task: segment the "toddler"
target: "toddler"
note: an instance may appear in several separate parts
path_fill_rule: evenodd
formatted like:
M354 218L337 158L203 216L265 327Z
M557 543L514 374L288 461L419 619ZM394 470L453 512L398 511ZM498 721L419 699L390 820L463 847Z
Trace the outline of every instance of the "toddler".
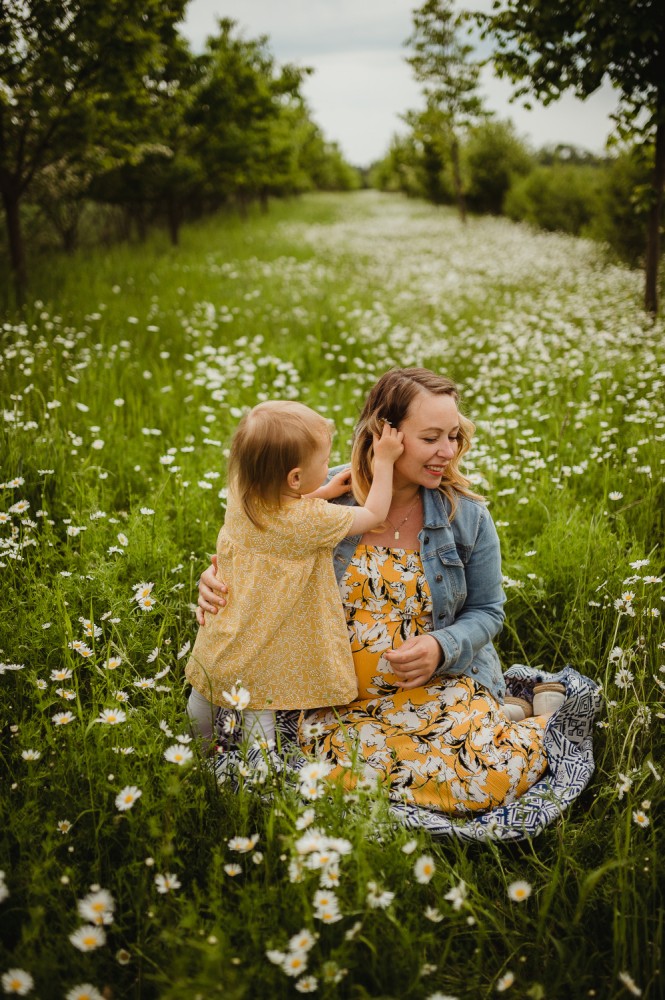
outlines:
M345 536L363 534L385 522L392 496L393 465L403 451L402 434L385 422L381 436L374 438L374 477L364 507L348 507L325 502L350 490L350 471L337 474L324 487L331 447L331 423L301 403L288 401L261 402L243 417L232 440L229 462L228 510L217 540L218 576L229 585L228 604L199 630L185 673L193 688L187 706L194 733L212 742L217 706L225 704L223 693L240 682L250 693L249 709L243 712L243 739L272 745L275 739L275 711L347 704L357 697L357 684L343 609L333 570L332 549Z

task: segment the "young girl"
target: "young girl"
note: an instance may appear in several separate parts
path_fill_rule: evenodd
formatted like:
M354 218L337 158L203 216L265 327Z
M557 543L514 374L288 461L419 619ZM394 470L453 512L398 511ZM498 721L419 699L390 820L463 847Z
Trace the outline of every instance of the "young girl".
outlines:
M217 541L218 574L229 586L230 599L221 613L206 618L206 628L200 628L185 672L192 688L187 710L195 733L210 741L214 738L214 721L218 706L225 704L224 693L239 683L250 692L250 709L243 712L243 739L273 743L275 738L275 711L347 704L357 696L357 684L345 619L333 569L332 548L346 536L361 535L385 522L392 496L393 464L403 451L402 434L385 422L381 437L374 437L373 483L363 507L346 507L325 502L350 490L350 471L340 473L324 486L332 441L329 421L305 405L285 400L257 404L240 422L230 447L228 511Z

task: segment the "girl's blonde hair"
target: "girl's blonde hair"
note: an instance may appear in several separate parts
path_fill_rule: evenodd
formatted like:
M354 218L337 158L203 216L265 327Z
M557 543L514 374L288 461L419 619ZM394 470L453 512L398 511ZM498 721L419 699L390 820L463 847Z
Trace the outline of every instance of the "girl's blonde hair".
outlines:
M384 420L389 421L392 426L398 428L407 417L409 408L415 397L421 393L452 396L459 408L460 400L459 392L455 383L447 377L422 368L391 369L382 376L370 391L354 432L351 462L352 470L353 493L358 503L364 504L370 488L373 476L373 434L380 435ZM447 465L439 489L450 502L450 519L454 518L457 507L459 494L476 499L484 499L469 489L469 481L459 470L461 459L469 450L475 426L471 421L459 413L458 453Z
M331 441L331 425L324 417L299 402L277 400L260 403L243 416L237 428L231 444L229 463L229 477L246 514L255 526L263 528L260 516L261 509L279 506L289 471L299 467L316 449Z

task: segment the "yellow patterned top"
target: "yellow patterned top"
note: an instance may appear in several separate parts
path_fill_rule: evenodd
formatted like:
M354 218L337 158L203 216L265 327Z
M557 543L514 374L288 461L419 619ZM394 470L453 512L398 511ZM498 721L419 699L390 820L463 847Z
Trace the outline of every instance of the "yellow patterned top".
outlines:
M197 691L215 705L225 705L223 693L239 680L250 693L250 710L294 709L347 704L357 696L357 685L342 603L333 570L332 549L351 529L353 509L317 499L295 499L262 514L264 530L253 525L230 490L226 519L217 540L218 577L228 585L228 604L215 615L206 614L206 625L200 628L186 670L186 677Z

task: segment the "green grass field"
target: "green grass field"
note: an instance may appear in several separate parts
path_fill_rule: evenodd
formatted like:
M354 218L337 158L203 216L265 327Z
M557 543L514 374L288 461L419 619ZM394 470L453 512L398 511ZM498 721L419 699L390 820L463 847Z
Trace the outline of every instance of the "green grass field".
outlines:
M0 509L0 717L2 744L0 815L0 970L4 991L46 998L274 998L313 992L322 997L476 1000L502 991L515 998L662 997L663 989L663 812L665 649L663 590L665 371L664 324L650 325L640 310L642 275L607 264L596 245L491 219L472 219L464 229L450 211L366 192L347 196L318 195L280 205L246 222L219 217L187 229L177 251L158 235L147 244L53 259L34 276L25 316L4 319L0 360L3 408ZM226 448L242 408L269 397L299 398L335 419L334 460L348 458L350 432L366 391L392 365L425 365L447 373L462 385L464 411L478 427L466 470L489 501L502 541L508 621L498 643L505 668L518 661L554 671L568 662L603 685L605 704L594 738L597 768L591 784L565 816L530 843L473 845L433 841L395 826L380 792L326 792L310 803L278 783L271 800L217 786L186 733L184 663L195 632L196 584L223 520ZM328 868L304 865L302 837L316 829L336 858ZM153 584L151 611L134 600L141 584ZM333 918L322 919L320 893L334 895ZM518 901L511 885L529 883Z

